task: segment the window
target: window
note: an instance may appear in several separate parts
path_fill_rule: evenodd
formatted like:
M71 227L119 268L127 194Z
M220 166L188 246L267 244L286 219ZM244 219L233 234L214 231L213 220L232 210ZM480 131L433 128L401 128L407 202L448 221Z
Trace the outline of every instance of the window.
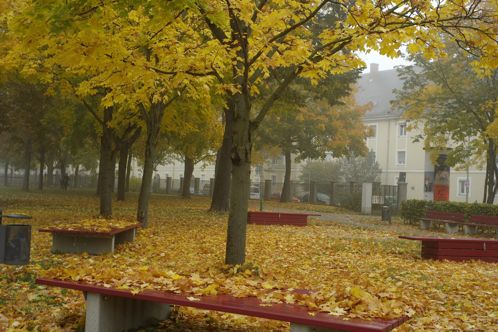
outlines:
M406 165L406 151L398 151L397 154L397 165Z
M406 132L407 126L406 122L400 122L399 125L399 136L406 136Z
M275 185L276 183L276 176L274 175L272 175L272 184Z
M470 191L470 180L469 178L468 182L466 178L458 178L458 196L466 196Z
M377 131L377 126L376 124L372 124L367 126L367 138L372 138L372 139L377 137L376 133Z

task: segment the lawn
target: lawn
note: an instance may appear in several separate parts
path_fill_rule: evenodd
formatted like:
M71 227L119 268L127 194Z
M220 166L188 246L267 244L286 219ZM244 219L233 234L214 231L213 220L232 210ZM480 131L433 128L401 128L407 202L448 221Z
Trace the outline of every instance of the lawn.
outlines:
M68 254L54 255L50 253L50 234L36 232L39 227L51 226L55 222L71 223L96 217L98 198L90 193L77 192L23 193L16 191L1 191L0 206L7 212L27 213L33 216L32 255L30 265L20 267L0 265L0 329L56 331L81 328L84 321L84 300L81 293L33 284L36 276L45 276L130 289L134 292L149 288L178 291L190 294L193 298L206 294L229 293L238 296L255 295L268 302L284 301L308 306L311 315L318 310L351 317L389 317L408 315L412 318L398 330L465 330L492 331L498 324L498 264L479 262L463 263L421 260L419 244L397 239L400 234L429 234L395 220L394 225L384 225L375 218L358 217L358 223L365 223L365 228L322 220L306 227L268 226L248 225L247 265L231 269L223 264L227 215L206 212L210 202L205 198L182 199L177 197L156 195L152 197L149 229L139 230L136 242L120 246L113 255L93 256ZM175 311L172 319L154 328L163 331L197 331L202 330L225 331L285 331L289 325L279 322L183 308ZM115 219L133 220L137 198L132 196L128 201L114 204ZM315 290L314 296L296 297L287 290L295 288ZM293 209L305 206L272 202L264 206L271 209ZM308 204L305 209L333 213L347 213L330 207L317 209ZM255 201L250 203L255 210L259 203Z

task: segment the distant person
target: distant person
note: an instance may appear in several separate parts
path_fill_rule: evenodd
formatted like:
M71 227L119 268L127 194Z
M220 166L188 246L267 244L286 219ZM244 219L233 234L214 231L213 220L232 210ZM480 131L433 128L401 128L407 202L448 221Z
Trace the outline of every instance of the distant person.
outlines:
M64 191L68 191L67 190L69 183L69 176L66 174L64 174L61 179L61 187Z

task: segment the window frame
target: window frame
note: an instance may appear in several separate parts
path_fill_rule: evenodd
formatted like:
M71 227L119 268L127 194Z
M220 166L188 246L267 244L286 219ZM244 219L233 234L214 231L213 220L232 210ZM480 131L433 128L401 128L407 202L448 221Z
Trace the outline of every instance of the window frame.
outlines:
M470 176L468 180L469 183L467 189L466 187L467 192L466 193L464 188L464 190L463 194L460 190L460 184L461 182L465 183L467 180L467 178L465 177L458 177L457 180L457 196L460 197L466 197L467 193L470 197L471 190L471 186L472 182ZM465 188L465 184L464 187Z
M405 121L400 121L402 122L398 122L398 136L401 137L406 137L407 135L407 122ZM403 128L403 133L402 131Z
M399 166L406 166L407 164L407 151L405 150L397 150L396 153L396 165ZM404 163L400 163L399 157L399 153L401 152L404 152Z

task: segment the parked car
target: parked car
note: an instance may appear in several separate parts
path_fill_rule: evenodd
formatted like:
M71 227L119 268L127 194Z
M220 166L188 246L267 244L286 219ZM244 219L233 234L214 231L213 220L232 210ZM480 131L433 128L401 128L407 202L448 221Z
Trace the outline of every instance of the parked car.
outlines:
M271 199L274 200L280 200L281 196L281 194L279 193L274 193L271 195ZM300 199L296 197L292 197L291 202L300 202Z
M316 196L316 203L327 204L331 203L330 202L330 198L329 195L322 193L317 193ZM301 202L309 202L309 193L305 193L301 198Z
M250 199L260 199L260 188L258 187L252 186L250 189Z

